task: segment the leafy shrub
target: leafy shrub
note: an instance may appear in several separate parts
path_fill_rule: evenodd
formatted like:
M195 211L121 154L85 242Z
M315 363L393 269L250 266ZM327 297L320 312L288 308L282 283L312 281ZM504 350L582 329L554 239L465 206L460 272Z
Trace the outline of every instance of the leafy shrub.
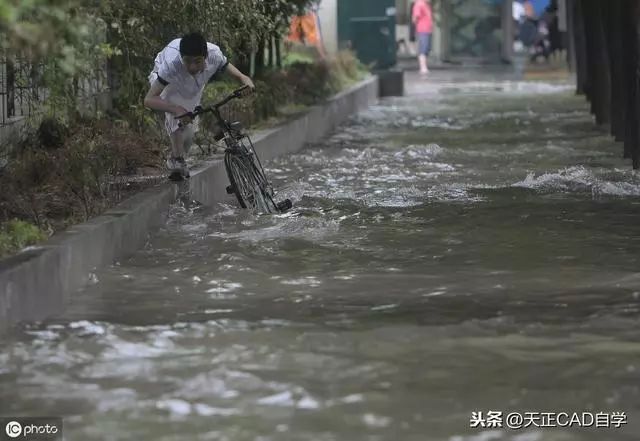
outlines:
M0 195L0 221L16 217L29 220L41 228L60 227L78 220L85 220L98 213L108 206L121 200L127 190L125 176L134 174L142 167L159 168L161 161L163 147L123 126L104 119L96 120L86 119L76 121L70 129L71 134L62 147L54 150L44 150L37 144L20 148L0 176L0 184L4 190Z
M34 245L47 239L47 234L36 226L26 222L18 220L12 220L0 226L0 257L13 253L27 246Z
M307 106L316 104L356 82L361 80L367 75L367 71L351 52L342 51L334 59L326 61L309 58L291 63L283 70L272 70L266 72L254 81L256 86L256 94L241 100L233 101L223 109L223 116L231 121L240 120L246 126L254 125L259 122L278 115L284 107L293 106ZM208 86L203 101L206 105L215 102L238 87L237 83L223 82L216 82ZM213 133L216 129L215 124L212 117L209 115L201 119L201 127Z

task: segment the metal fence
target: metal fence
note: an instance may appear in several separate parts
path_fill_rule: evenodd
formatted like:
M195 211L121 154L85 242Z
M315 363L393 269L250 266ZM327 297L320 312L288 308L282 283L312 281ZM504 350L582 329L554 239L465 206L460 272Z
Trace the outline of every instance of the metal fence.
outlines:
M21 131L28 119L42 110L49 97L49 92L44 84L45 67L43 63L33 63L23 58L0 55L0 167L6 164L15 141L21 136ZM74 94L81 111L85 113L95 113L100 110L110 107L110 91L106 60L98 60L89 74L78 78L73 84ZM50 110L55 114L55 106L50 106Z
M30 115L34 112L34 108L46 98L46 92L39 86L43 68L43 65L32 64L23 59L17 58L9 58L4 56L0 58L0 128L5 128L16 124L26 116Z

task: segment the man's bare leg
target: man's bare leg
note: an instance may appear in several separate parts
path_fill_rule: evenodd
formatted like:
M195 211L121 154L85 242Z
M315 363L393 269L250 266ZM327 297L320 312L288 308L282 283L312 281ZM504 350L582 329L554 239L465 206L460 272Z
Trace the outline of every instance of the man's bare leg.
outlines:
M424 75L428 74L429 72L427 64L427 56L422 54L420 55L419 56L420 72L423 76Z
M170 135L171 147L171 156L167 162L167 165L172 175L179 173L184 177L189 177L189 172L185 161L185 157L189 150L192 144L194 136L194 132L191 126L179 128Z

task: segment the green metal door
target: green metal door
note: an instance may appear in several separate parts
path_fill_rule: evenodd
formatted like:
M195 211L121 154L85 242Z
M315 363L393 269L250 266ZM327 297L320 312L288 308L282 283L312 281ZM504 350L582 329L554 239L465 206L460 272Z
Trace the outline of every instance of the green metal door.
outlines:
M396 64L396 19L395 0L338 0L338 37L340 48L352 48L363 63L372 64L377 68L387 68Z
M449 40L450 44L449 53L452 57L476 57L488 59L500 59L503 41L501 17L502 17L503 0L447 0L447 6L449 17Z

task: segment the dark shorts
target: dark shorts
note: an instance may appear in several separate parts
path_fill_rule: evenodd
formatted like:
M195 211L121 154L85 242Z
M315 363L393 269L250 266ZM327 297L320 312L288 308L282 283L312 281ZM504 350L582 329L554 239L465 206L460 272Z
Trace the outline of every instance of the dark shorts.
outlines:
M427 55L430 53L431 45L431 38L432 34L428 33L417 33L418 41L418 51L419 55Z

